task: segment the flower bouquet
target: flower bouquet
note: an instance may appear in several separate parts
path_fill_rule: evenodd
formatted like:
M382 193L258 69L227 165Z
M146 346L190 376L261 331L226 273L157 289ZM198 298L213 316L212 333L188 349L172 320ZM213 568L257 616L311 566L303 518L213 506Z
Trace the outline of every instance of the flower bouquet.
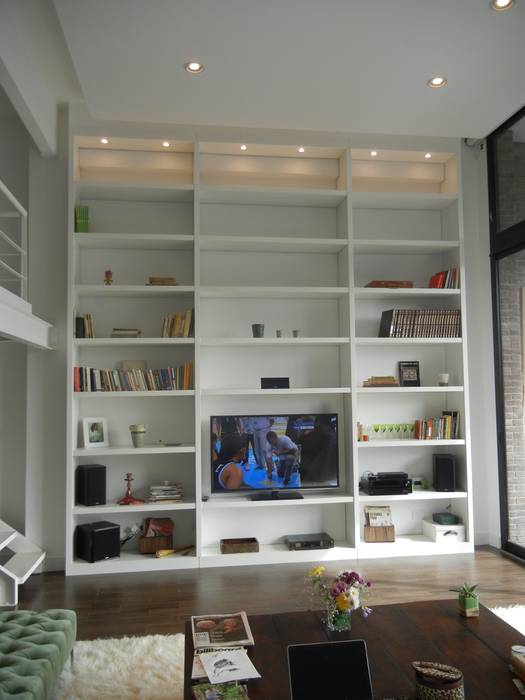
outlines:
M363 600L372 584L367 581L358 573L354 571L342 571L331 580L324 578L325 566L315 566L308 574L306 580L314 595L322 601L326 610L326 624L329 631L347 631L351 629L351 615L354 610L361 609L365 618L373 611L364 605Z

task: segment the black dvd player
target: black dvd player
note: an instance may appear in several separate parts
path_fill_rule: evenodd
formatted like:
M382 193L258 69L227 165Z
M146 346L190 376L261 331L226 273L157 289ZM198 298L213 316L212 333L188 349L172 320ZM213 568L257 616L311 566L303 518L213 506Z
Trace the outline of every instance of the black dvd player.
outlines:
M360 487L362 491L369 495L402 495L412 493L412 479L408 478L408 474L403 472L379 472L376 474L366 474L361 478Z
M334 548L334 541L332 537L324 532L322 533L305 534L295 535L289 535L285 537L285 542L289 550L302 550L323 549Z

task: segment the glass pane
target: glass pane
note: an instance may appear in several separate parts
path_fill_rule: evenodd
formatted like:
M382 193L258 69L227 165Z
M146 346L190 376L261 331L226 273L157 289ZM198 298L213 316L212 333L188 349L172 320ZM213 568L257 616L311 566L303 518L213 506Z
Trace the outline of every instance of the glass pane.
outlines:
M506 456L509 541L525 547L525 449L524 372L525 360L524 356L525 310L525 250L499 260L500 325L502 356L504 407L504 418L506 445Z
M496 202L496 221L498 233L517 223L525 220L525 117L497 136L495 140Z

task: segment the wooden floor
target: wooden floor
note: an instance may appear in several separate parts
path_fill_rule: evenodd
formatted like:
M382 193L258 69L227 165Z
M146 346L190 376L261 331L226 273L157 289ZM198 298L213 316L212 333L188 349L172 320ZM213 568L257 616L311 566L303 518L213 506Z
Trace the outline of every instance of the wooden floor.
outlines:
M129 635L162 634L182 632L186 620L193 614L232 612L243 609L249 614L304 610L312 607L312 602L302 583L310 565L296 564L249 567L235 567L151 574L125 574L102 576L66 577L59 572L33 576L20 590L20 607L41 610L49 608L70 608L76 610L78 617L78 639ZM350 568L356 568L373 582L369 605L424 600L436 600L456 597L448 589L466 581L479 583L481 602L489 607L525 604L525 567L489 548L482 548L472 555L462 555L361 561L349 563ZM344 563L330 564L329 571L335 573L344 567Z

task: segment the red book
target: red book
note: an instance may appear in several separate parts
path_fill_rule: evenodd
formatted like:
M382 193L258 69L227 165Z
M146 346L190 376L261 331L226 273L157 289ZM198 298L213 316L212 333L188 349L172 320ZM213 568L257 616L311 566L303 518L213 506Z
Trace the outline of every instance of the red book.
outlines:
M80 367L74 367L74 391L79 393L80 389Z

